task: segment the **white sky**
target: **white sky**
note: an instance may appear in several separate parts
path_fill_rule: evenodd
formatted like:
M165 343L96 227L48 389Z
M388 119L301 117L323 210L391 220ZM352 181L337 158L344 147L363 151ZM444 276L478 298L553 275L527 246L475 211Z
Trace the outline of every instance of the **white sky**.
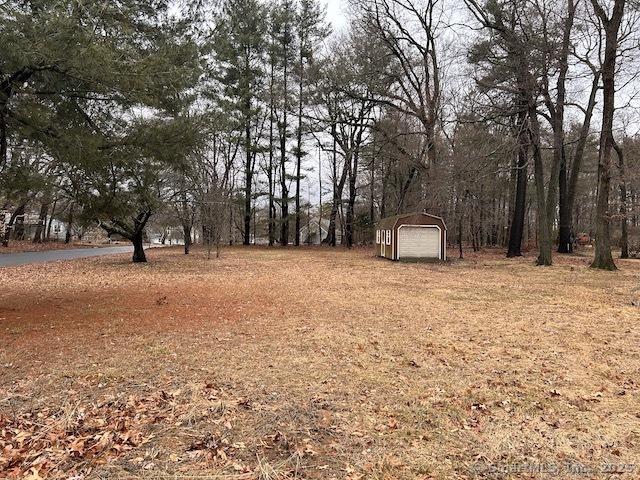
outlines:
M347 8L346 0L323 0L327 7L327 19L332 25L334 31L337 31L347 26L347 21L346 6Z

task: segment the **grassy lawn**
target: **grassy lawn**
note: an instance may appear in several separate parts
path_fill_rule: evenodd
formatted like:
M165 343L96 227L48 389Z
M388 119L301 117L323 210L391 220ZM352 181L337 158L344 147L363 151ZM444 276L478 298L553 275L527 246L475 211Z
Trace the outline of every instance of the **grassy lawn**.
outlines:
M587 257L557 258L553 268L534 267L532 258L506 260L497 251L443 264L401 264L374 258L372 250L282 249L234 248L223 251L222 258L209 260L201 250L185 258L178 249L151 250L148 265L134 265L124 256L0 269L0 477L54 478L83 472L86 478L151 478L165 474L198 474L207 478L428 479L503 478L609 478L598 470L607 465L630 471L614 478L638 478L640 471L640 308L632 305L632 290L640 285L640 262L620 261L618 273L589 270ZM590 467L576 477L567 465Z

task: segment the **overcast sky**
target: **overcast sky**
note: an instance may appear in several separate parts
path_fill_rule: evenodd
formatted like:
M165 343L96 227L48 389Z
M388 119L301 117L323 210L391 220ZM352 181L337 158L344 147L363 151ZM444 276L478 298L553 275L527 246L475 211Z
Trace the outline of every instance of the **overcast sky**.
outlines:
M346 26L347 21L346 18L346 0L323 0L327 5L327 20L332 24L334 32Z

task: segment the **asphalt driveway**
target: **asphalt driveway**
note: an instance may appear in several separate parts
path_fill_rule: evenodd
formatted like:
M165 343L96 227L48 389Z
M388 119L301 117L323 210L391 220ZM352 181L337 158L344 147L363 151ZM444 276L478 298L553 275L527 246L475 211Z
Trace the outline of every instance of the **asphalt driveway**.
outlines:
M16 253L0 254L0 267L14 266L19 265L35 263L41 263L54 261L67 260L106 255L129 253L133 252L133 246L115 246L111 247L82 248L74 249L53 250L32 252Z

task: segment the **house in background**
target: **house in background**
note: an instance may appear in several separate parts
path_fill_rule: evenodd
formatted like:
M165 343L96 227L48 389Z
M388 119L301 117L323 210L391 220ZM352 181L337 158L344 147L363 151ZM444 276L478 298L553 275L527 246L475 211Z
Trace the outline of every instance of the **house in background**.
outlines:
M17 215L12 226L11 239L29 240L33 240L39 225L42 222L41 226L43 239L47 241L60 242L67 240L68 223L56 217L48 215L44 221L40 219L38 211L27 210L23 215ZM69 241L81 241L85 243L106 243L110 240L104 230L93 224L83 224L75 223L71 228ZM9 226L12 212L3 209L0 213L0 236L3 238Z
M12 238L14 238L17 231L20 237L25 240L33 239L38 225L41 221L37 212L32 211L28 211L21 215L17 215L12 226ZM67 228L66 223L56 218L51 218L49 215L44 221L41 227L46 238L49 231L49 240L54 241L61 241L65 240ZM4 237L9 225L12 212L3 209L0 213L0 236Z

